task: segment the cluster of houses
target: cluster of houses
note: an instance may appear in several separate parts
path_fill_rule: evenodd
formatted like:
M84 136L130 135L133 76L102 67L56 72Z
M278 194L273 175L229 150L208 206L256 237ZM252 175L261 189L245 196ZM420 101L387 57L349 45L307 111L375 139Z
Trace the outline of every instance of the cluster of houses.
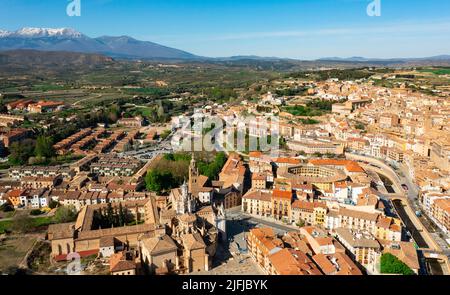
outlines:
M398 257L417 274L420 268L417 252L412 243L406 242L392 242L382 250L378 241L363 231L354 229L339 228L331 235L320 227L314 226L304 226L298 231L289 232L279 236L270 228L255 228L250 230L247 237L248 247L250 255L265 273L271 275L362 275L367 273L374 274L380 273L377 267L381 253L390 253Z
M16 112L40 113L45 113L63 110L65 106L64 102L56 101L43 101L43 100L36 102L32 100L28 99L21 99L23 100L18 100L7 104L6 106L8 111L11 112L17 111Z
M381 255L392 248L407 247L408 251L412 248L416 256L415 264L410 263L417 273L419 268L416 253L413 244L405 234L401 220L391 213L389 202L382 199L380 193L372 188L373 180L358 162L345 159L316 159L304 160L297 158L273 158L260 152L251 152L249 161L252 185L242 198L242 211L247 214L273 222L278 222L296 227L302 232L312 227L332 244L338 241L342 249L346 249L350 257L343 258L345 253L330 258L346 265L341 267L351 274L353 270L376 274L380 271L379 265ZM276 256L267 256L262 266L268 274L277 273L289 274L279 269L283 263L275 258L279 255L286 260L295 261L295 255L304 257L305 253L296 255L292 249L287 250L282 247L283 251L269 252L278 247L276 242L268 252ZM325 273L307 268L315 263L312 255L306 261L298 264L296 273L313 274ZM347 261L353 261L360 267L347 266ZM334 255L337 253L322 253L317 251L313 254ZM320 257L319 262L327 265L325 257ZM273 237L282 246L278 238Z
M142 192L105 191L92 189L88 192L70 191L50 192L51 197L56 197L59 193L58 202L63 205L70 205L70 195L80 204L78 218L74 223L50 225L47 238L51 241L53 259L60 262L71 258L71 253L75 252L82 257L94 255L108 262L111 275L160 274L181 274L208 271L211 267L219 240L227 240L226 233L224 203L205 202L200 199L202 193L213 189L203 189L208 182L199 174L194 157L190 166L189 181L171 192L170 196L163 196ZM99 219L109 210L116 212L124 209L133 220L132 224L112 227L99 227ZM232 188L234 198L237 191Z

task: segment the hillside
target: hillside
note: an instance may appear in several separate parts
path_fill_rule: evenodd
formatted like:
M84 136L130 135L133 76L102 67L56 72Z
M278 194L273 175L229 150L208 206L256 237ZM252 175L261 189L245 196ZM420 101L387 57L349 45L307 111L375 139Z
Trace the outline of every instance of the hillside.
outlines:
M95 53L107 55L111 57L153 59L188 59L199 58L194 55L187 52L147 41L140 41L127 36L114 37L106 36L95 38L91 38L83 34L72 29L60 28L62 29L38 28L24 28L14 32L0 30L0 51L4 51L22 49L27 49L45 51L60 51L90 53Z

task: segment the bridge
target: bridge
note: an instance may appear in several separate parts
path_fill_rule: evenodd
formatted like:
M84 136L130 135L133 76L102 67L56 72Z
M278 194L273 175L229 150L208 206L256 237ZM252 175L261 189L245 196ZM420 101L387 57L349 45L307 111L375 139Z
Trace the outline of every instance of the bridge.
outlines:
M434 260L438 262L441 267L442 271L444 275L449 275L450 273L450 261L449 263L450 252L449 250L443 251L434 251L430 249L426 249L420 248L417 250L422 252L424 258L430 260Z

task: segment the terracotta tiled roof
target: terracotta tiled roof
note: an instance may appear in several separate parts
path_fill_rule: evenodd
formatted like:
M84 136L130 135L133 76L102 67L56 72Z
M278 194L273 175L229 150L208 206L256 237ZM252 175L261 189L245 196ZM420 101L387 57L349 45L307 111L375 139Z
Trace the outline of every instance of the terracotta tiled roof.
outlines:
M260 191L261 190L252 190L248 192L243 196L243 199L251 199L263 201L270 202L272 194Z
M312 211L313 209L318 207L327 208L326 204L322 202L313 201L315 202L313 202L300 200L296 200L292 205L292 208L295 209L311 210Z
M310 259L303 252L296 250L284 248L273 254L268 257L272 265L278 274L283 275L319 275L323 274L320 271Z
M114 237L112 236L105 236L100 238L99 246L102 247L113 247L114 245Z
M339 214L342 215L355 218L372 221L377 221L377 220L380 215L381 214L375 213L370 213L359 211L349 209L341 207L339 210Z
M249 231L255 236L258 237L258 238L267 236L271 237L275 237L275 233L274 233L273 229L269 228L254 228Z
M20 190L19 189L15 190L12 190L8 192L8 196L12 198L16 198L21 196L23 194L24 190Z
M206 246L203 240L203 239L199 233L196 233L192 234L188 234L183 236L182 238L184 247L189 250L202 249L206 248Z
M301 160L292 158L277 158L273 161L276 163L290 164L295 165L301 164Z
M165 235L161 237L155 237L146 239L142 241L144 245L151 254L168 251L176 251L177 247L175 243L172 239L172 238L167 235Z
M249 157L251 157L258 158L262 156L262 152L258 151L253 151L249 153Z
M51 240L64 239L68 238L72 238L74 237L75 227L75 223L65 223L61 224L53 224L49 225L48 232L48 239Z
M118 272L130 270L134 270L136 269L136 265L135 262L127 260L120 260L112 267L110 269L111 272Z
M321 269L326 275L362 275L362 273L349 257L343 253L335 253L334 255L330 255L320 254L314 255L312 258Z
M308 163L318 166L345 166L346 170L349 172L365 172L364 170L357 162L349 160L329 159L311 159Z
M288 191L274 190L272 194L273 198L288 199L292 199L292 191Z

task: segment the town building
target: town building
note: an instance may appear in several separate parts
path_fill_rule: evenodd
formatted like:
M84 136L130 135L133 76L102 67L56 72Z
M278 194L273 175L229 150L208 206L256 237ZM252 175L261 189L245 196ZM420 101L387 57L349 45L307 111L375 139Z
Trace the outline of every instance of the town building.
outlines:
M360 264L370 273L377 274L379 271L377 267L381 254L381 246L379 242L374 238L372 234L364 230L354 230L346 228L337 228L335 231L335 235L337 239L348 251L353 260Z

